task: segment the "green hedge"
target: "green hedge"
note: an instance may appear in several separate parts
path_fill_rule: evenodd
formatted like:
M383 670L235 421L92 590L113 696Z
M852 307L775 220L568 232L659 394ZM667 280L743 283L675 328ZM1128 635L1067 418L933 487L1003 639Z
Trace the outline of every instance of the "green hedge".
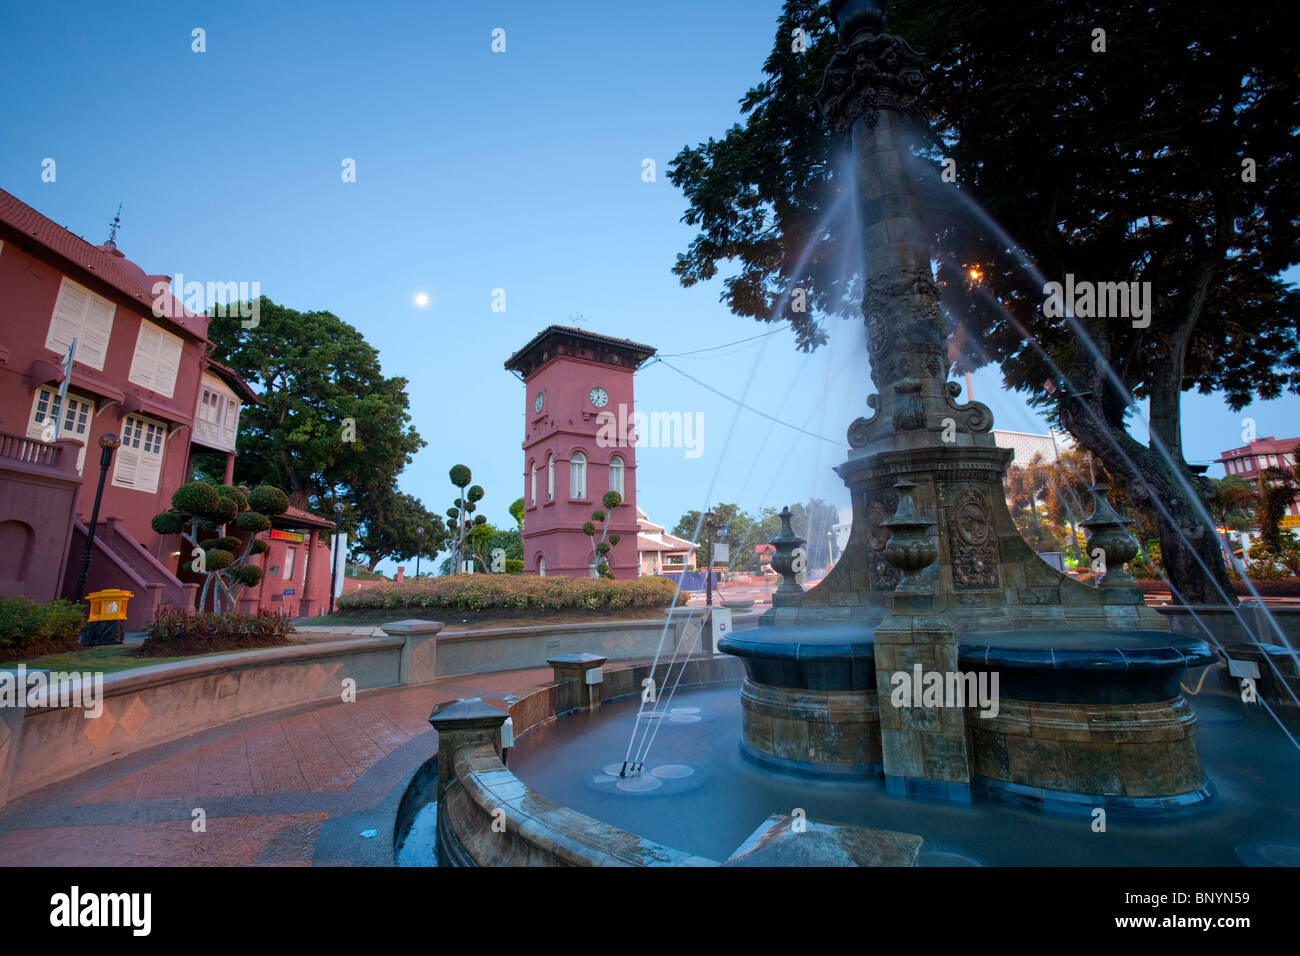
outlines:
M56 600L46 604L39 604L24 597L0 598L0 647L19 649L35 642L54 641L75 642L86 621L85 615L80 607L66 600Z
M191 653L197 645L210 644L212 650L221 650L222 646L239 647L284 643L293 629L289 616L266 610L260 611L256 614L242 614L234 612L196 614L191 611L160 607L146 630L146 638L141 653L147 655L158 655L173 647L180 653Z
M527 575L460 574L394 582L347 593L336 601L336 609L450 608L461 610L482 610L498 608L549 610L570 608L588 610L642 608L666 608L672 604L675 587L671 580L654 576L625 581L586 578L542 577ZM682 593L683 602L689 595Z

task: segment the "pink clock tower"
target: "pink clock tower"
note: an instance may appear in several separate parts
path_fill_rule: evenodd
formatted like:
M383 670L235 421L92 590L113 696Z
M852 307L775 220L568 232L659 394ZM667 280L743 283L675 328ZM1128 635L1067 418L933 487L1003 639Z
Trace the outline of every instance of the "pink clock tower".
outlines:
M524 451L524 568L527 573L581 577L594 575L591 541L581 528L595 510L605 510L601 500L609 490L620 492L624 502L610 513L610 532L622 538L609 554L610 569L619 580L638 577L635 436L629 423L634 409L633 379L635 370L656 352L649 346L569 327L549 326L508 359L504 366L521 377L526 387Z

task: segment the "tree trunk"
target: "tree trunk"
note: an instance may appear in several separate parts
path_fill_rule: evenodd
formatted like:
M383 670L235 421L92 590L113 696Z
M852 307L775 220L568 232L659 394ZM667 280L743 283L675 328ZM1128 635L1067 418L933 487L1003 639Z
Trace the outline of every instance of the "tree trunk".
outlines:
M1092 389L1086 398L1075 396L1061 402L1061 421L1079 443L1093 451L1112 474L1133 476L1136 480L1134 491L1151 499L1159 533L1163 563L1173 590L1173 600L1180 604L1237 604L1237 600L1226 573L1216 537L1188 489L1196 487L1197 479L1182 460L1180 443L1168 436L1178 437L1177 425L1170 422L1177 417L1176 392L1171 409L1167 391L1178 388L1177 381L1152 389L1150 432L1159 437L1174 460L1172 467L1156 450L1142 446L1131 437L1123 426L1124 404L1095 372L1083 387Z

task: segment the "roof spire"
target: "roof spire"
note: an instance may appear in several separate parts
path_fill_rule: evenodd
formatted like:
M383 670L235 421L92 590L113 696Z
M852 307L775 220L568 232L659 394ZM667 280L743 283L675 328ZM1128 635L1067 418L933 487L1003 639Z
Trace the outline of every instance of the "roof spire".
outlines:
M119 208L111 225L110 235L105 245L110 247L116 249L115 239L117 231L120 225L120 214L122 209L123 203L119 203Z

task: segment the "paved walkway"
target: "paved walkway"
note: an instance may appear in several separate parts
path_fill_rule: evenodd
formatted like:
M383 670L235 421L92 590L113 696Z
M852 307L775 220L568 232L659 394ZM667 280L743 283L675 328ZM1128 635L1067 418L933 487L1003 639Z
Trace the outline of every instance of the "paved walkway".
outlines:
M0 865L102 866L387 865L392 864L392 825L405 785L416 768L436 751L437 736L426 721L436 703L468 696L495 700L551 679L550 667L444 679L421 687L362 692L355 703L316 704L228 724L128 757L25 796L0 809ZM196 833L196 809L204 812L205 831Z

